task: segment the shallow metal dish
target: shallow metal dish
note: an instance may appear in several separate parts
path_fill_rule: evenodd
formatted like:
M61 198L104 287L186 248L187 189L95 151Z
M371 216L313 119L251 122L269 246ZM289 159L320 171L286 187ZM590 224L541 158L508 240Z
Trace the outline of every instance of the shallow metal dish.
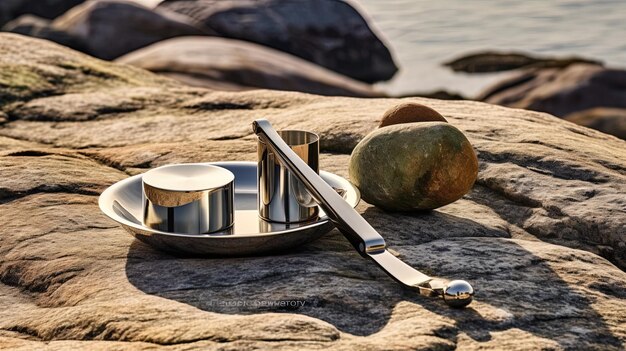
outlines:
M99 198L100 209L109 217L118 223L136 238L158 249L172 252L197 255L228 255L235 256L257 254L280 251L307 243L316 239L333 229L334 225L321 209L319 218L308 223L288 224L267 223L259 218L257 207L257 162L215 162L206 164L219 166L230 170L235 176L235 222L232 231L212 234L183 234L158 231L142 225L142 175L136 175L116 183L105 190ZM351 206L356 207L360 199L360 192L348 180L331 173L320 171L320 176L330 185L338 191Z

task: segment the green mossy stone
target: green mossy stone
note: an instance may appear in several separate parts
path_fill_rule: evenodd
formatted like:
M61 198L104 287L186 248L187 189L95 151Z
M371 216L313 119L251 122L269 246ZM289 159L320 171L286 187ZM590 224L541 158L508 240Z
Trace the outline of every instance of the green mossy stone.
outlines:
M472 146L462 132L448 123L440 122L421 122L393 125L378 129L366 136L354 149L351 156L349 170L351 180L360 190L363 199L369 203L385 209L399 211L428 210L440 207L459 199L471 189L476 179L478 170L478 161Z

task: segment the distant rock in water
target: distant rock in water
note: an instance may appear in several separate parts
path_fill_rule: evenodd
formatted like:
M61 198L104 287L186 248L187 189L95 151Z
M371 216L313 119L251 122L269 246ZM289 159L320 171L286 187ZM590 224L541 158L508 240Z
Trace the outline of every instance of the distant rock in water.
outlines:
M570 114L564 118L565 120L610 134L614 135L622 139L626 140L626 109L619 109L599 107Z
M387 47L370 28L366 20L349 4L343 1L333 0L300 1L295 0L166 0L156 7L171 10L197 19L220 36L249 41L271 47L297 56L358 80L370 83L388 80L396 73L397 68Z
M84 2L86 0L0 0L0 26L1 26L13 19L25 14L31 14L41 18L52 19L61 15L73 7Z
M580 111L598 108L626 109L626 70L610 69L595 65L583 64L576 64L563 69L553 68L529 70L502 81L482 92L477 99L482 101L506 106L550 113L556 116L565 117ZM623 123L608 123L609 118L603 112L602 117L606 122L601 123L597 120L593 123L589 122L591 117L571 117L572 121L586 121L583 125L598 129L610 134L619 135L624 132L619 130L606 130L611 126L623 125ZM625 116L620 114L609 119L621 119Z
M549 68L547 67L562 68L577 63L587 63L591 64L602 65L603 62L577 57L554 58L533 56L526 54L513 52L509 53L487 51L464 56L445 63L443 64L449 67L454 71L458 72L477 73L498 72L530 67L537 68Z
M498 83L481 93L478 100L496 104L545 112L561 117L580 111L596 107L626 108L626 70L610 69L594 65L578 64L562 69L551 68L527 71Z
M9 22L2 27L2 31L11 32L31 36L52 41L79 51L86 52L88 51L88 46L85 40L78 36L65 31L56 29L52 26L50 20L31 15L23 15Z
M375 91L371 86L336 73L294 56L256 44L238 40L213 37L186 37L171 39L157 43L119 58L118 62L129 64L171 77L190 85L205 87L218 90L246 90L259 88L297 91L323 95L333 95L367 97L381 97L381 93Z
M164 10L153 10L131 2L110 0L99 0L101 1L87 2L74 8L62 16L53 21L51 25L55 31L62 31L72 36L80 38L87 43L86 53L99 58L110 60L140 48L162 40L178 36L199 35L204 35L208 32L195 26L184 16ZM55 39L42 37L48 39Z

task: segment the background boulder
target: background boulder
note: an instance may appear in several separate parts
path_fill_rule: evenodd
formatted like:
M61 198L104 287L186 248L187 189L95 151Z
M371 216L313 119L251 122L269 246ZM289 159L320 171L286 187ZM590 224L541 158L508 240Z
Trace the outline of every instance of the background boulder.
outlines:
M298 91L323 95L356 96L366 97L383 96L368 85L328 70L294 56L266 47L244 41L213 37L184 37L171 39L157 43L119 58L118 62L134 65L181 81L187 84L220 90L247 90L257 88Z
M561 117L565 117L574 113L596 108L626 109L626 70L606 68L597 65L575 64L562 69L555 68L524 71L513 77L506 79L487 89L479 95L478 100L500 105L545 112ZM603 129L603 131L616 135L621 135L625 132L620 129L610 130ZM614 115L615 119L619 120L623 119L623 114ZM611 124L619 127L623 122ZM581 120L579 117L573 120Z
M605 133L617 136L619 138L626 140L626 109L621 109L598 107L569 114L564 119L577 124L601 131Z
M73 7L84 2L86 0L2 0L0 3L0 27L11 20L25 14L31 14L42 18L51 19L58 17Z
M479 100L501 105L546 112L561 117L575 112L597 107L626 108L626 70L604 68L596 65L573 65L563 69L543 69L527 71L490 87L480 94Z
M132 2L112 0L98 0L100 1L87 2L73 9L52 22L52 27L57 30L82 39L87 45L87 53L96 57L110 60L132 51L159 41L177 36L204 35L208 32L195 26L189 19L184 16L164 10L152 10Z
M195 18L220 36L254 42L297 56L352 78L370 83L391 79L397 68L388 49L360 13L349 4L341 0L321 0L311 1L289 0L181 0L171 1L167 0L159 4L157 8L171 10Z
M578 57L546 57L536 56L524 53L512 52L485 51L464 55L443 64L449 67L455 72L478 73L496 72L505 71L523 68L563 68L573 64L581 63L603 65L600 61Z
M64 30L57 29L52 26L50 20L32 15L23 15L9 22L2 27L2 31L12 32L38 38L49 40L76 50L84 52L88 52L89 48L85 38L75 35Z

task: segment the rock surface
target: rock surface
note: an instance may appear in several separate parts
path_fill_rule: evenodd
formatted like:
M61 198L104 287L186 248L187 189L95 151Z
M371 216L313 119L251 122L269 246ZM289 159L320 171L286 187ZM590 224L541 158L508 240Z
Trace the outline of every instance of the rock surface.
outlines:
M99 0L97 1L89 1L72 9L52 22L51 29L60 32L79 38L88 45L85 52L93 56L109 60L162 40L179 36L204 35L212 32L195 26L187 17L165 10L153 10L128 1L108 0ZM48 37L42 36L42 38L54 40L54 37ZM37 33L27 33L31 35L38 37Z
M371 86L341 75L299 58L267 47L244 41L213 37L183 37L171 39L157 43L119 58L118 62L132 65L174 78L190 85L222 90L248 90L256 88L297 91L325 95L353 96L358 97L381 97L381 93L375 91Z
M75 6L84 2L86 0L2 0L0 3L0 27L9 21L25 14L31 14L40 17L50 19L56 18Z
M339 0L300 1L296 0L177 0L161 2L156 9L165 8L195 18L220 36L253 42L292 54L352 78L369 83L390 79L396 72L397 68L388 49L362 16L349 3Z
M218 92L182 86L173 81L132 67L103 62L47 42L0 33L0 224L0 344L5 349L161 350L216 349L329 349L352 350L478 349L485 350L585 349L622 350L626 339L626 274L599 254L625 269L626 177L626 142L545 114L463 101L334 98L272 91ZM466 134L477 150L481 168L473 191L459 201L427 214L389 214L362 202L358 209L408 263L438 277L468 279L477 289L476 301L466 310L450 310L440 302L404 290L356 253L337 230L301 249L278 256L225 259L180 258L161 253L139 243L100 213L96 196L111 183L164 163L256 159L256 150L249 124L253 119L266 115L276 127L309 129L322 134L321 168L347 176L348 153L363 136L376 128L384 110L407 100L432 106ZM304 301L301 307L261 306L262 302Z
M563 68L573 64L583 63L587 64L602 65L600 61L576 57L553 58L545 57L537 57L522 53L510 52L499 52L487 51L462 56L443 64L449 67L454 71L459 72L476 73L497 72L525 68Z

